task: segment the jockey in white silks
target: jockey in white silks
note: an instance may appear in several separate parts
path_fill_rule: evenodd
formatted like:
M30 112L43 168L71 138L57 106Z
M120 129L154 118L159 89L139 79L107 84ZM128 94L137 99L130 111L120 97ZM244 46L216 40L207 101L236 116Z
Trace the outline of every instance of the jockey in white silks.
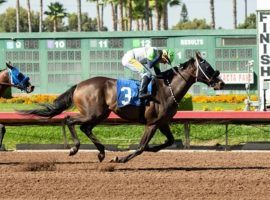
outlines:
M157 76L160 72L160 63L166 64L167 63L171 65L171 63L174 59L175 55L174 51L170 49L166 49L160 50L155 47L140 47L142 48L137 48L127 51L124 55L122 59L122 62L123 66L127 67L133 71L139 73L142 79L140 88L139 93L139 98L142 99L146 99L152 96L151 95L147 93L147 87L149 83L151 80L151 73L150 68L154 68L155 73Z

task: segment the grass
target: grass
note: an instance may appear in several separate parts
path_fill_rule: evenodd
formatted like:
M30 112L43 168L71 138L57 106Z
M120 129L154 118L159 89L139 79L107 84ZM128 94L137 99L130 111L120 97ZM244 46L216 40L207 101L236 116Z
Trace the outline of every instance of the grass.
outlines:
M3 142L7 149L15 149L17 144L21 143L38 144L56 144L63 143L62 127L58 126L6 126L7 132ZM127 147L131 144L138 144L145 128L140 125L130 125L108 126L101 125L96 127L95 127L93 131L100 141L105 144L115 144L121 147ZM191 141L191 145L208 145L225 144L225 126L216 124L214 125L206 124L200 125L191 125L191 133L190 137ZM233 145L253 141L270 141L270 128L267 126L256 126L234 125L229 125L229 144ZM217 104L194 103L194 110L201 110L206 106L210 108L222 107L225 110L234 110L240 106L244 106L241 104L233 104L215 103ZM34 107L36 105L14 104L0 103L0 112L11 112L15 109L29 109ZM172 124L171 129L174 134L175 139L180 139L184 141L184 128L182 124ZM150 142L153 144L161 144L166 138L158 131ZM91 143L87 137L77 127L76 129L82 144L87 144ZM67 141L72 144L70 136Z

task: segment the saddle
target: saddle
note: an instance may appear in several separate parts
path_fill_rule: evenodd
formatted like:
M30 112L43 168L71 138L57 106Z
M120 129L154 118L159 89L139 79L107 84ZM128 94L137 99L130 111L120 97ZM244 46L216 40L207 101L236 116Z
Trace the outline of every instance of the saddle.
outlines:
M117 82L117 103L118 107L123 107L128 105L139 106L144 106L150 101L148 100L141 100L139 99L139 95L140 81L136 80L128 79L118 79ZM156 79L152 79L150 83L149 82L147 90L151 95L153 91L153 85L155 81L154 80Z

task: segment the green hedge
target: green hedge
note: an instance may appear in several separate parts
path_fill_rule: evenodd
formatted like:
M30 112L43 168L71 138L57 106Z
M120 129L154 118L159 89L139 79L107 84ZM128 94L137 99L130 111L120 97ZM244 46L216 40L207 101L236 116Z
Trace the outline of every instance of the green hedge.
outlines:
M185 111L189 110L193 110L193 108L192 95L188 94L187 93L181 101L180 101L179 105L178 110Z

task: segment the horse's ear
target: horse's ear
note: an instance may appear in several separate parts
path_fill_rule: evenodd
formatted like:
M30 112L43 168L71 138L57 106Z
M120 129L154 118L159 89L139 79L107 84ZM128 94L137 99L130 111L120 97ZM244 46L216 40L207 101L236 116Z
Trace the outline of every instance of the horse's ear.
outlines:
M203 59L201 54L198 50L196 53L196 57L198 60L202 60Z
M13 65L12 67L10 60L9 62L6 62L6 66L10 69L13 69Z

